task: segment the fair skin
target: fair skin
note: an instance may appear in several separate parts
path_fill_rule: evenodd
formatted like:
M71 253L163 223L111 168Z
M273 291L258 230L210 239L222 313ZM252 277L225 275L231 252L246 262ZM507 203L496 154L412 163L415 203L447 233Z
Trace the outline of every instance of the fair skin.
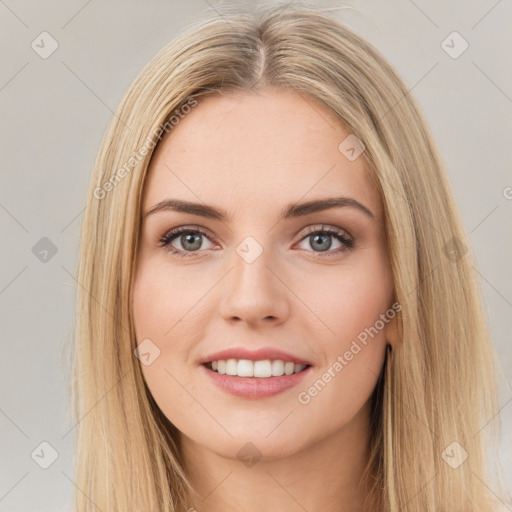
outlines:
M133 307L137 344L148 338L160 349L160 354L149 366L142 366L143 375L156 402L168 419L178 428L187 472L203 499L196 509L214 512L247 511L360 511L367 492L363 471L369 455L369 400L384 362L386 345L396 343L396 322L390 321L306 404L298 400L299 393L307 391L349 348L358 335L377 321L393 304L393 281L385 243L383 209L379 195L367 176L363 155L351 162L337 147L350 133L326 107L295 93L267 89L256 93L205 97L158 145L151 161L143 197L143 219L133 295ZM198 360L222 349L242 346L247 348L276 347L312 362L311 374L297 386L264 400L233 396L211 384ZM283 219L279 215L286 205L342 196L352 198L368 209L371 215L354 206L336 207ZM231 218L222 220L166 209L144 216L154 205L167 198L209 205L226 212ZM201 229L206 235L181 233L169 245L190 255L180 258L158 242L170 230L182 226ZM307 228L321 231L323 226L352 238L352 250L332 234L326 234L332 245L326 252ZM264 251L250 265L237 252L237 246L250 235ZM244 465L237 454L249 441L261 458L253 465Z

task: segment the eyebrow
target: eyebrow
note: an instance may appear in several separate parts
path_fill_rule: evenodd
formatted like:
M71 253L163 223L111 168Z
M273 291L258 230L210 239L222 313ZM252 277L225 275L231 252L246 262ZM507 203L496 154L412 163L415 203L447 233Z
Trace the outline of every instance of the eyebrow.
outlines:
M290 218L294 218L304 216L313 213L339 207L349 207L357 209L374 220L375 216L372 211L355 199L348 197L335 197L316 200L300 203L291 203L282 210L280 216L280 221ZM201 203L197 203L174 199L167 198L159 202L149 209L143 216L146 217L160 211L170 210L204 217L227 222L231 221L231 216L226 211Z

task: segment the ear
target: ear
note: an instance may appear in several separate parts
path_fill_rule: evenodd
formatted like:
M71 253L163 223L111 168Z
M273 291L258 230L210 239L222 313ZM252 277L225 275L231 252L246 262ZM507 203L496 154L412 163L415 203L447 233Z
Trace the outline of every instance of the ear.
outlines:
M393 348L397 347L400 341L399 337L398 320L398 313L396 313L394 317L390 319L385 328L385 339L387 343Z

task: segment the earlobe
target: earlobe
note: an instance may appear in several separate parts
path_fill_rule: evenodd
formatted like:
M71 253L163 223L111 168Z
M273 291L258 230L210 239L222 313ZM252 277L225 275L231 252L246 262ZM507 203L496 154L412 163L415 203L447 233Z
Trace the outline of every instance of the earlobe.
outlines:
M386 341L392 348L396 348L399 342L398 316L398 315L393 316L390 320L386 326L385 331L385 337Z

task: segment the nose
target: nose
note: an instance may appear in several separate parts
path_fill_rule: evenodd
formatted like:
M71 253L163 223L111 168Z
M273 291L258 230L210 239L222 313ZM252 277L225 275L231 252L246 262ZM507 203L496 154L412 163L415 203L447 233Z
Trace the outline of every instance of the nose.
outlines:
M290 309L289 298L290 294L285 283L286 279L279 275L278 265L272 264L270 255L264 251L256 260L249 263L236 253L234 255L233 268L224 281L223 297L220 303L220 313L223 318L230 323L243 322L252 326L260 324L268 324L277 325L283 323L289 315Z

